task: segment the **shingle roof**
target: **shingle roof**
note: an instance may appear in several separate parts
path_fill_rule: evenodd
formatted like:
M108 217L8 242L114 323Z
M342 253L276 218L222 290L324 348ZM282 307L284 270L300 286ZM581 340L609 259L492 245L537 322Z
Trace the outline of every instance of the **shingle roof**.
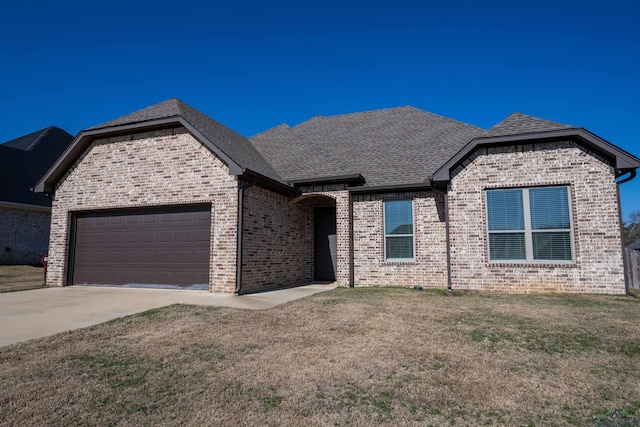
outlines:
M43 195L31 192L30 188L34 186L73 140L73 136L61 129L52 126L6 142L0 145L0 201L41 206L51 206L51 201Z
M50 132L53 127L49 127L14 139L1 144L1 146L13 148L25 151L29 151L33 150L44 137Z
M574 126L559 123L515 112L491 128L484 136L497 136L521 134L535 132L539 132L575 128Z
M230 158L242 167L247 168L271 179L282 180L275 169L266 161L246 138L176 98L172 98L165 101L88 129L93 130L105 129L122 125L136 124L154 120L175 117L181 117L193 126Z
M249 139L266 160L271 163L285 180L292 181L308 178L355 174L360 173L365 177L368 186L393 185L422 182L465 145L472 138L483 135L485 130L411 107L394 108L326 117L318 116L294 127L281 125L254 136Z

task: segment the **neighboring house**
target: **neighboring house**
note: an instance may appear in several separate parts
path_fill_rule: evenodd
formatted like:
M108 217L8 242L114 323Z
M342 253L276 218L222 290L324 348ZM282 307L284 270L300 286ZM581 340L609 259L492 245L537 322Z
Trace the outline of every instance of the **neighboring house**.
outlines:
M73 136L61 129L52 126L12 140L0 145L0 264L39 264L40 259L39 255L46 252L48 248L51 200L41 194L32 193L31 189L73 140Z
M488 131L410 107L405 107L311 119L295 127L282 125L247 139L177 99L172 99L83 131L35 188L53 198L48 285L93 284L137 284L203 286L214 292L243 293L326 280L346 286L414 286L530 292L566 292L625 293L625 288L616 179L635 172L640 160L586 130L515 113Z

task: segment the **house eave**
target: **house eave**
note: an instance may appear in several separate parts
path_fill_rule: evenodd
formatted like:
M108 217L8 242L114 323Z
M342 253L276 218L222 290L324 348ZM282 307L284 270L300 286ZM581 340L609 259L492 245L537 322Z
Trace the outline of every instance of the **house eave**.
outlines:
M365 178L360 174L351 174L347 175L341 175L333 176L317 177L305 179L293 180L288 182L296 187L305 186L317 185L332 184L346 184L352 186L360 186L365 184L366 182Z
M399 192L408 191L419 191L430 190L432 187L430 183L426 182L421 182L417 183L413 183L390 185L371 186L351 187L348 188L349 192L356 194L379 193Z
M39 205L20 203L5 201L0 201L0 207L25 210L45 212L51 212L51 207L49 206Z
M539 142L550 142L569 139L574 139L611 159L618 176L632 169L640 167L640 159L582 128L568 128L566 129L490 137L479 137L472 140L432 175L434 183L445 183L451 180L450 171L471 154L476 148L493 147Z
M293 186L270 178L249 169L243 169L243 170L239 177L249 182L253 179L255 179L258 186L288 196L296 196L301 194L299 190Z

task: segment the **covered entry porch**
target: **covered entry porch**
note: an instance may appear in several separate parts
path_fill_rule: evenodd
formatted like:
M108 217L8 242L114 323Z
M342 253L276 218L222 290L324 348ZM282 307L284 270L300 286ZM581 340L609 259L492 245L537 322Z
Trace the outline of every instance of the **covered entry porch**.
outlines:
M306 229L306 245L305 258L306 274L311 282L335 282L340 286L347 286L351 285L350 274L351 269L350 256L351 245L350 232L349 194L346 190L337 192L307 193L291 201L305 210L307 218Z

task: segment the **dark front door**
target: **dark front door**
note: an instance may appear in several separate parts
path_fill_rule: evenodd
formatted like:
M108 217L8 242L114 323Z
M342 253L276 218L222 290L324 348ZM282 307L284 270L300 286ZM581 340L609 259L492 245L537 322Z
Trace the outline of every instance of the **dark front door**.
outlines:
M336 211L335 207L320 207L314 209L314 280L332 281L336 280L337 262Z
M147 285L167 285L188 286L208 284L209 269L211 213L210 206L196 206L171 209L128 211L109 211L76 215L75 242L73 253L72 276L72 284Z

